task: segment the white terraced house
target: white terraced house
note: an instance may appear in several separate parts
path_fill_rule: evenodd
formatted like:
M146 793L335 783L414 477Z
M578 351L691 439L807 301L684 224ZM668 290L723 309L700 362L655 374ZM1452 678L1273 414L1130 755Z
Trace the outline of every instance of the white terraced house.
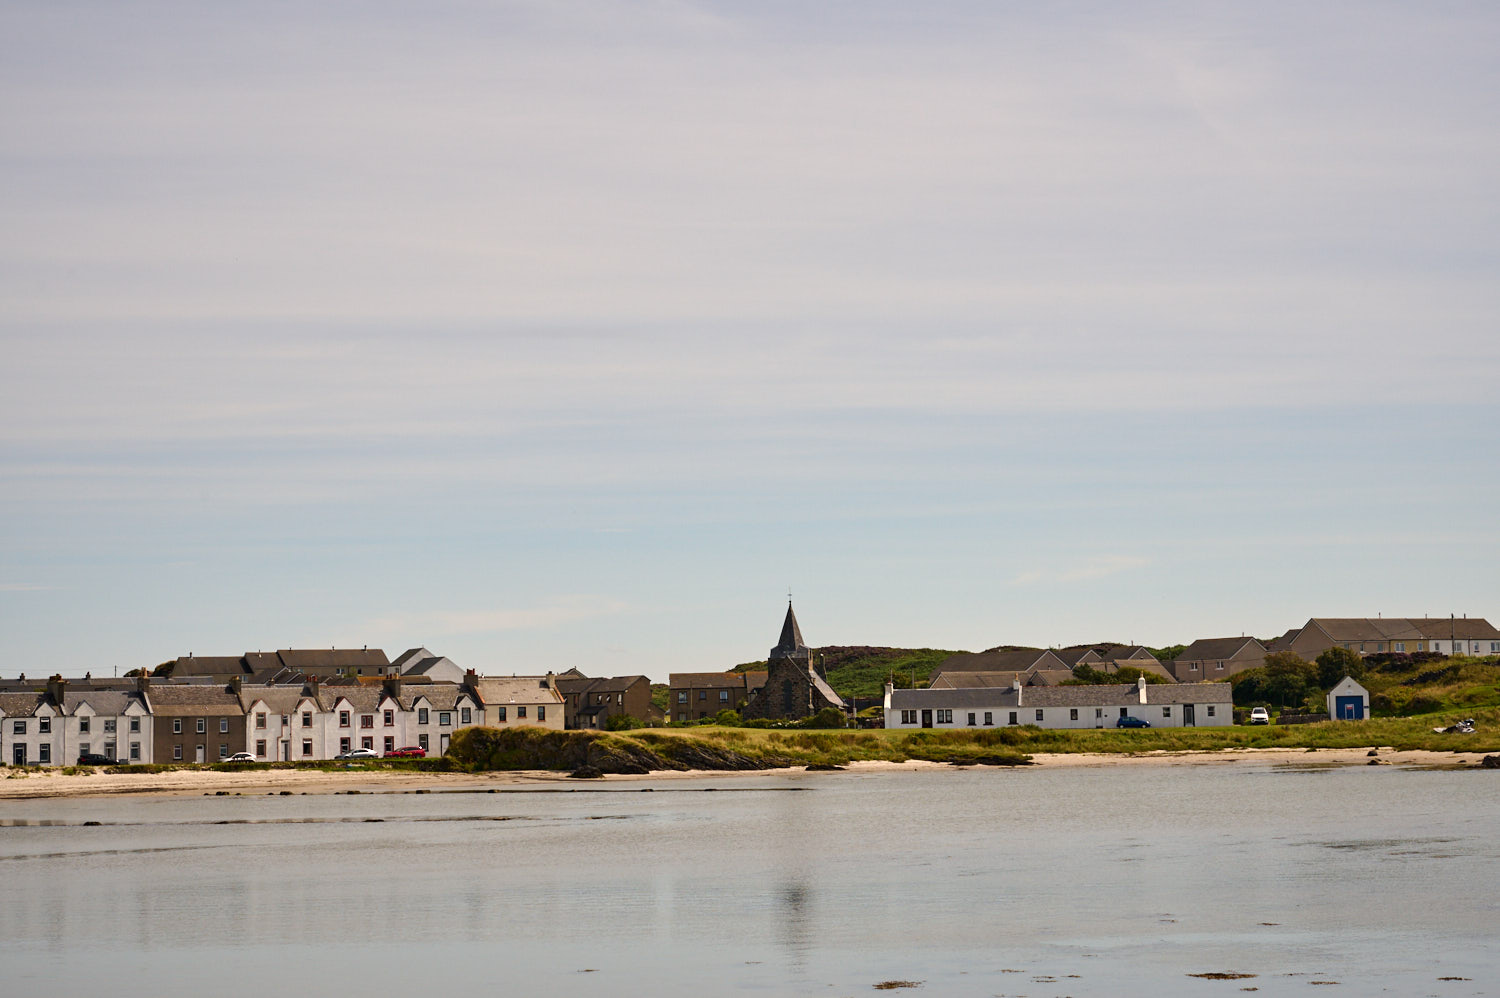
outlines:
M1152 727L1225 726L1233 723L1232 691L1229 683L1171 684L1147 684L1143 678L1134 684L1086 686L1024 686L965 688L894 689L887 683L885 694L885 728L976 728L1021 725L1072 729L1114 727L1123 716L1146 720Z

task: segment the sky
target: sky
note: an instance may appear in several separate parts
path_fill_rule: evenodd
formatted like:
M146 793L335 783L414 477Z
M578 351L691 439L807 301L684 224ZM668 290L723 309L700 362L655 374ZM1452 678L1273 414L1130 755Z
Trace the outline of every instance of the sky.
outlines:
M0 12L0 618L9 674L107 675L185 655L333 646L430 649L482 673L669 674L761 659L776 640L789 591L809 644L957 648L1280 634L1314 616L1500 615L1500 187L1500 9L1491 3L806 3L584 2L76 3L9 1Z

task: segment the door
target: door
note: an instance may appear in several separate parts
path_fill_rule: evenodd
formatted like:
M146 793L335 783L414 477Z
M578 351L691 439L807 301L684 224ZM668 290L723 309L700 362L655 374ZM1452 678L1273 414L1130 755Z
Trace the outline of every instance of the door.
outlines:
M27 746L23 743L18 743L13 746L13 764L19 766L25 766L27 763Z
M447 733L440 735L440 755L446 755L450 742L450 737Z
M201 763L205 762L206 747L203 745L198 745L196 748L196 762Z
M1336 704L1335 717L1344 720L1364 720L1364 702L1362 696L1341 696L1336 698Z
M1195 704L1185 704L1183 707L1183 726L1195 726Z
M921 714L921 727L926 728L933 728L933 713L931 709L922 709Z
M283 761L290 761L290 750L291 744L289 740L284 740L281 742L282 758Z

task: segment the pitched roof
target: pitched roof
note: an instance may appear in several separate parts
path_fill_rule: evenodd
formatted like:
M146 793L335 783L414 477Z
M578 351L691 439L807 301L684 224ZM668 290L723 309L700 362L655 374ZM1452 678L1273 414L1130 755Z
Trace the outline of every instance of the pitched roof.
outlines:
M805 644L790 601L789 599L787 612L777 645L771 651L769 657L774 658L796 657L800 654L805 654L808 650Z
M391 665L382 649L331 649L294 649L278 650L276 654L287 668L299 670L315 669L320 671L366 668L384 668Z
M543 676L518 677L486 677L478 679L475 684L479 700L483 705L528 704L561 702L561 694L554 688L542 686Z
M453 710L458 708L463 700L468 699L482 706L482 701L476 700L463 685L450 682L432 682L403 687L399 700L404 710L413 710L417 699L425 699L432 709L443 710Z
M747 678L753 674L746 672L708 672L706 673L670 673L669 678L669 686L673 688L683 687L690 688L738 688L742 689L747 687ZM761 682L764 683L765 672L760 672Z
M10 717L27 717L32 716L46 695L45 693L30 692L26 693L0 693L0 714Z
M258 685L246 684L241 687L241 698L247 712L256 701L262 701L271 712L279 714L288 714L294 711L305 697L303 685Z
M1467 640L1489 639L1500 640L1500 632L1485 619L1486 618L1433 618L1411 619L1407 622L1425 638L1441 640L1452 638Z
M1422 636L1409 620L1401 618L1313 618L1308 623L1315 625L1336 642L1371 641L1379 642L1393 640L1416 639Z
M1035 648L997 648L978 653L962 653L951 656L938 666L940 671L1024 671L1033 667L1044 668L1066 668L1068 664L1050 650Z
M597 693L624 693L647 677L635 675L633 676L587 679L589 678L556 678L557 689L565 695Z
M148 700L153 714L161 716L182 716L198 714L243 714L244 710L237 695L227 687L218 685L179 685L153 684L148 694Z
M949 689L968 688L990 688L1009 687L1018 682L1025 683L1027 673L1014 671L978 671L955 670L951 671L941 671L932 677L928 688L945 688Z
M847 706L842 697L836 693L821 675L814 669L809 669L808 673L813 686L830 705L842 708Z
M1196 640L1177 656L1176 662L1208 661L1227 660L1232 658L1248 645L1253 644L1252 653L1264 654L1265 649L1258 640L1252 637L1241 636L1235 637Z
M117 716L123 714L133 700L139 700L139 695L131 692L104 690L75 690L70 687L64 691L63 711L67 714L75 714L82 705L87 704L95 714Z
M433 657L433 653L424 647L419 647L405 651L390 663L398 672L405 671L406 664L410 661L419 661L425 658Z
M190 655L177 658L171 672L171 676L224 676L243 675L248 670L242 656L207 656L197 657Z

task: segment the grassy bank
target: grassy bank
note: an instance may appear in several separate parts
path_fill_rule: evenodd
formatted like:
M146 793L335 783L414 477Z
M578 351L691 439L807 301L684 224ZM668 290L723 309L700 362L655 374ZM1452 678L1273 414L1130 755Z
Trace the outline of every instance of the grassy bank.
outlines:
M910 760L1023 766L1033 755L1045 753L1096 753L1203 752L1242 748L1319 749L1386 747L1401 750L1500 752L1500 708L1474 712L1479 729L1473 736L1437 734L1430 729L1453 719L1437 716L1283 726L1075 730L1071 731L1021 727L974 729L792 731L710 726L680 729L644 729L613 733L544 731L540 729L466 729L454 738L452 754L455 766L478 770L569 770L590 767L607 773L699 769L748 770L810 765L842 765L858 761L904 762Z

